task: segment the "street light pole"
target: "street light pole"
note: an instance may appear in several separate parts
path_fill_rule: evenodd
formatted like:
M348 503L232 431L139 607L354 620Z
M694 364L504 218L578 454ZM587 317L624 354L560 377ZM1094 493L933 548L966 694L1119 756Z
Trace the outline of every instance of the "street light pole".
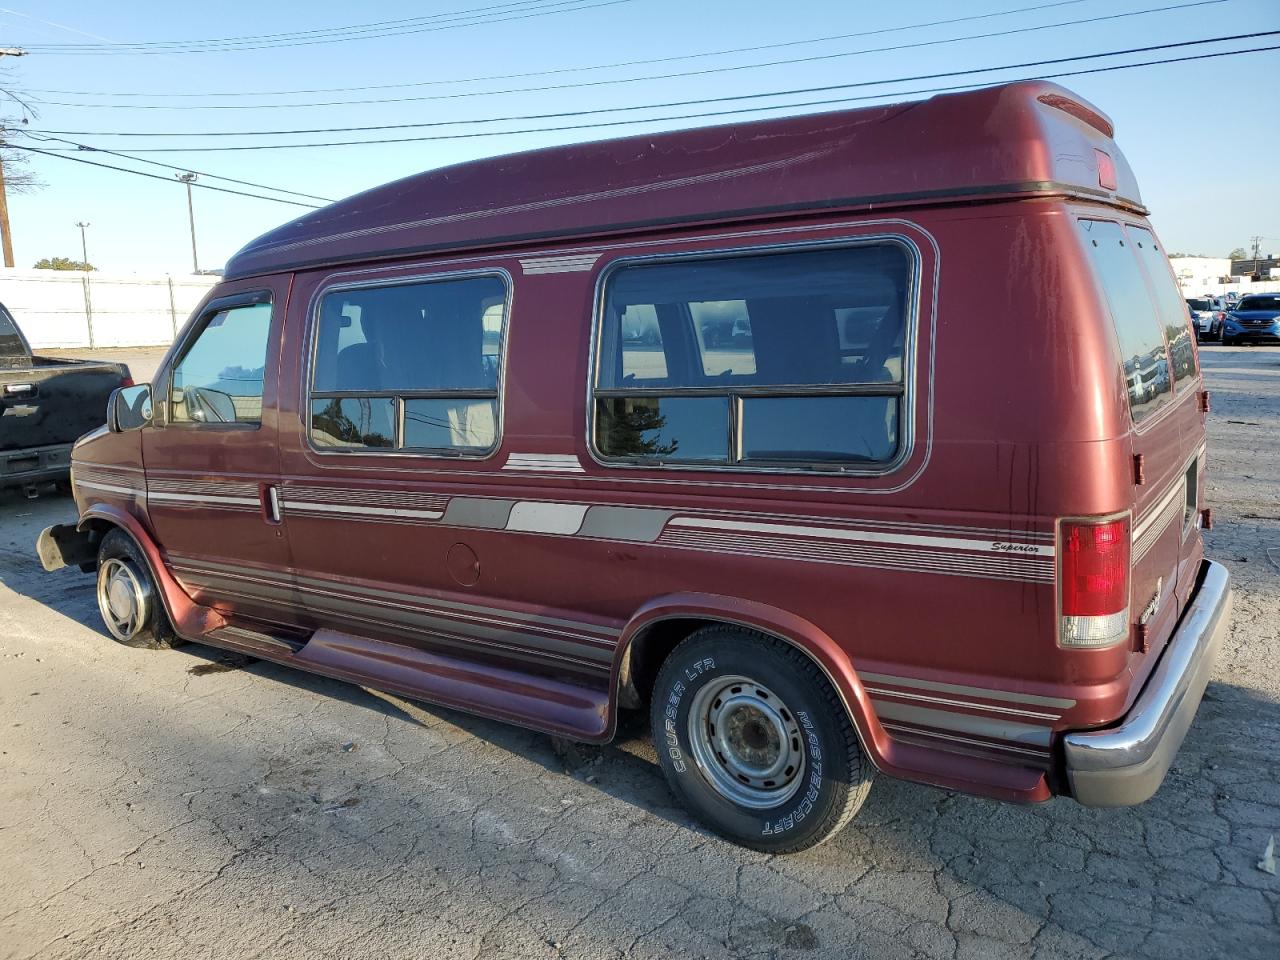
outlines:
M192 185L198 178L196 174L189 172L175 175L177 179L186 185L193 260L193 273L199 273L192 194Z
M82 262L84 270L88 272L90 268L87 256L87 247L85 229L92 225L88 222L77 222L75 225L80 229L82 241Z

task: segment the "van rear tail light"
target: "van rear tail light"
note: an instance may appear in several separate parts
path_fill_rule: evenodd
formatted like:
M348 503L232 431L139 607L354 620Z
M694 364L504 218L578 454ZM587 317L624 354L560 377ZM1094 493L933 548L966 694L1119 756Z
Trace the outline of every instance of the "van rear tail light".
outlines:
M1109 647L1127 639L1129 632L1130 535L1128 518L1101 521L1067 520L1060 524L1060 615L1059 640L1062 647L1088 649Z

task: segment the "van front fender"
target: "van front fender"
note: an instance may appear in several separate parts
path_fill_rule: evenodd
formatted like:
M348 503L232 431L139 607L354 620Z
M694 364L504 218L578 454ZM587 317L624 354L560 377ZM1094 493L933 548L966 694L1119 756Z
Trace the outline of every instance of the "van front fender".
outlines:
M791 645L807 656L822 670L838 694L857 733L864 751L878 769L895 766L889 759L892 743L879 722L849 657L827 633L806 619L778 608L752 600L710 594L680 593L654 599L637 610L622 632L613 666L612 689L619 690L630 668L631 644L657 624L672 620L702 620L736 625L770 635ZM615 715L618 697L614 697Z
M177 582L169 571L155 542L136 516L114 505L108 504L95 504L84 511L77 525L77 530L85 531L96 525L105 523L122 529L132 538L142 554L161 596L165 609L176 632L185 639L198 639L205 634L226 625L225 618L212 608L196 603Z

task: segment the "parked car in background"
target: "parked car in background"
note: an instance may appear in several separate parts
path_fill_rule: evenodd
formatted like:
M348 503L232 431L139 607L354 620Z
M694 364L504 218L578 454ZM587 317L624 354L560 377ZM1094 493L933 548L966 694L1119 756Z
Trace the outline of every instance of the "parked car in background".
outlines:
M70 468L72 443L83 434L104 423L108 397L117 387L133 384L125 364L34 356L26 339L10 312L0 303L0 488L21 487L33 496L39 484L66 479Z
M1225 313L1222 337L1224 344L1249 343L1280 343L1280 293L1265 294L1250 294L1243 297Z
M1204 340L1217 339L1220 334L1220 322L1221 310L1215 310L1213 298L1188 298L1186 302L1198 340Z
M1106 115L1061 86L1031 81L895 105L551 148L423 173L305 215L244 247L178 338L151 383L117 391L104 429L81 440L73 452L77 521L45 530L38 543L44 565L96 568L98 605L111 636L134 647L185 638L592 743L612 739L622 710L646 709L659 762L676 797L713 830L760 851L795 852L835 834L863 805L875 772L1019 803L1067 795L1086 805L1139 804L1158 789L1193 719L1230 619L1230 575L1203 553L1206 395L1185 303ZM1034 249L1035 270L1008 269Z

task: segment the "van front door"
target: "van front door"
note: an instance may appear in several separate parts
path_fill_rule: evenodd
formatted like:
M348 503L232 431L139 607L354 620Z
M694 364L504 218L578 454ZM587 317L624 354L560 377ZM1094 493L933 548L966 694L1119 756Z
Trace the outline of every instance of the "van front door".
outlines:
M278 510L279 465L276 415L277 359L288 289L287 278L223 286L225 294L206 304L158 372L153 389L155 419L143 436L148 515L155 538L176 578L197 601L235 617L288 625L295 624L293 594L288 578L289 548ZM284 575L284 585L263 591L261 582L279 583Z

